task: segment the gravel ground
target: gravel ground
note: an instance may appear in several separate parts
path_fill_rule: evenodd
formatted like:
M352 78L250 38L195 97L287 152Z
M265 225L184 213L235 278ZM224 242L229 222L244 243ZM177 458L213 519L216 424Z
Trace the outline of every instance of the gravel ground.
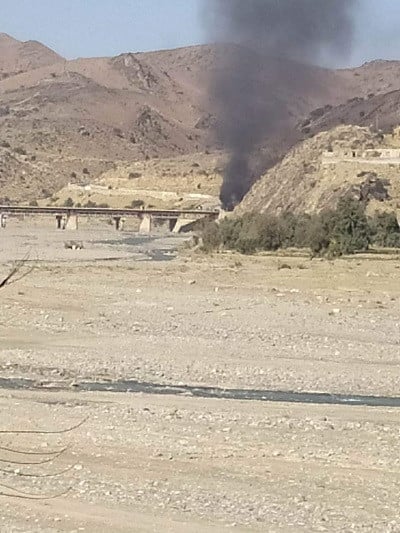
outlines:
M39 384L60 386L61 391L1 391L1 428L64 428L89 417L83 426L62 436L0 436L0 444L46 450L68 443L70 448L53 463L27 471L44 474L73 465L73 469L56 478L21 478L20 472L2 473L1 483L39 494L54 494L71 486L68 496L36 502L5 497L0 510L0 531L171 531L175 532L214 531L400 531L398 504L400 479L398 411L394 409L277 404L165 396L75 392L79 381L130 379L152 383L399 396L400 322L400 264L397 256L367 256L332 263L299 257L270 256L251 258L228 255L209 257L183 250L174 261L157 262L148 260L160 247L172 254L179 241L162 238L126 245L127 235L121 234L119 244L111 233L96 240L88 234L84 250L69 251L67 259L58 233L43 228L31 233L25 227L2 232L2 260L13 247L15 257L22 257L35 239L43 261L35 261L35 271L2 291L0 303L0 377L34 379ZM117 261L107 261L118 249L124 251ZM0 274L9 268L2 263Z

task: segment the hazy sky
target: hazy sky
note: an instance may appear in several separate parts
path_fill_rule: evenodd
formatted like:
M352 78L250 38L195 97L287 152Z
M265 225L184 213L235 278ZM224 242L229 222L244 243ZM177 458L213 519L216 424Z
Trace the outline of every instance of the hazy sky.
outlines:
M127 51L141 51L175 47L206 42L206 38L200 14L202 0L0 0L2 20L0 30L22 40L34 39L43 42L66 57L114 55ZM357 27L356 38L353 55L349 63L358 64L371 59L382 58L387 59L391 58L400 59L400 0L358 0Z

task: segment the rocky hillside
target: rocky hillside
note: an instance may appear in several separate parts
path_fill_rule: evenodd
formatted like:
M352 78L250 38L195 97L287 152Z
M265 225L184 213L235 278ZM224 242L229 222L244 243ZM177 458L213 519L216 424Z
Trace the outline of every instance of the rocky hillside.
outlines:
M301 133L306 136L311 136L321 131L329 130L341 124L358 125L372 128L376 131L380 130L385 133L391 132L400 122L399 110L400 104L400 90L395 90L388 93L375 95L372 93L365 98L359 97L355 97L343 104L334 107L327 105L321 108L315 110L303 121L297 126Z
M113 58L96 58L67 61L40 43L19 41L0 33L0 197L15 201L42 198L55 192L70 182L78 183L97 180L104 172L117 167L125 168L136 161L183 157L198 153L213 153L225 148L216 143L213 135L214 125L219 121L218 108L207 92L214 70L223 68L221 58L226 54L226 45L200 46L150 53L125 53ZM288 62L278 62L258 55L259 68L256 81L265 95L270 95L284 111L281 131L264 141L254 163L257 174L280 159L295 142L327 127L336 120L320 121L319 113L305 126L306 117L315 109L337 109L339 114L348 113L348 102L355 98L366 99L400 89L400 63L380 62L366 65L358 69L335 71ZM234 52L248 55L254 53L238 48ZM361 120L360 111L353 114Z
M62 57L42 44L36 41L21 42L4 33L0 33L0 80L38 68L60 63L64 61Z
M398 171L400 167L400 150L387 146L383 135L375 133L371 129L352 126L340 126L333 130L321 133L293 148L281 162L265 174L256 184L237 209L240 214L252 211L276 213L287 210L299 213L304 212L314 212L327 207L333 207L341 196L348 193L368 201L370 210L382 209L400 210L400 181Z

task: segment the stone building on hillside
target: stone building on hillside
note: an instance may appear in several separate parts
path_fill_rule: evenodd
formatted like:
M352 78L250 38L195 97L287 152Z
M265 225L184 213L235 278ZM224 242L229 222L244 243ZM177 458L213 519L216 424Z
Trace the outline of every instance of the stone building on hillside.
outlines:
M400 165L400 149L394 148L360 149L342 148L333 148L332 150L323 152L323 160L330 161L346 161L354 159L361 163L364 161L372 163L382 161L389 163L396 163Z

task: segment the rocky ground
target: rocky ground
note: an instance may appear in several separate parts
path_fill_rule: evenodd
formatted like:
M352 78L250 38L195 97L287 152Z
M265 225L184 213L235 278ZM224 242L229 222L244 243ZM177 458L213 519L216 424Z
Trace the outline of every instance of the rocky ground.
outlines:
M175 260L152 261L158 249L167 249L169 260L179 242L163 238L135 243L129 234L111 234L111 229L84 230L76 237L86 241L84 250L64 250L61 235L51 228L30 228L10 224L1 234L1 273L7 273L9 256L22 257L30 250L36 250L35 269L17 283L2 289L0 304L0 378L33 378L39 390L2 390L0 429L64 429L86 420L77 430L61 435L0 435L0 445L47 452L67 444L69 449L53 462L33 468L6 463L14 457L3 451L1 484L40 495L57 494L71 487L69 494L50 500L1 499L0 531L109 531L134 532L305 531L400 531L398 504L400 478L398 413L397 409L214 400L186 396L76 392L81 381L129 379L160 384L216 386L224 388L259 389L399 396L400 314L399 255L368 256L330 262L299 257L269 256L247 258L229 254L209 257L183 248ZM51 474L71 466L71 470L57 477L23 478L21 472Z

